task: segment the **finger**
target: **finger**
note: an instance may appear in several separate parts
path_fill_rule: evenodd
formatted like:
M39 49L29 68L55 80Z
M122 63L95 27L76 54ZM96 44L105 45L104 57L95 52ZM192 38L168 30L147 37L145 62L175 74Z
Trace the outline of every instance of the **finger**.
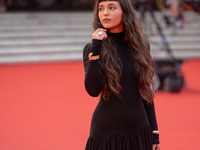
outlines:
M93 33L92 38L93 39L97 39L102 40L107 38L107 34L104 29L103 31L101 30L97 30Z
M101 40L103 38L101 37L103 33L104 32L100 31L98 32L94 32L92 35L92 39L96 39Z
M152 150L156 150L156 145L153 145L152 148Z
M97 34L101 36L102 35L107 32L105 31L107 30L100 29L96 31L95 34Z
M156 148L156 150L160 150L161 148L159 143Z
M99 34L99 38L102 40L107 38L107 34L105 33L101 34Z
M102 31L106 32L107 30L103 28L99 28L95 31L99 32L97 31Z
M108 30L102 28L98 28L94 33L105 32Z
M108 35L107 37L107 32L106 34L105 32L101 35L103 39L107 39Z

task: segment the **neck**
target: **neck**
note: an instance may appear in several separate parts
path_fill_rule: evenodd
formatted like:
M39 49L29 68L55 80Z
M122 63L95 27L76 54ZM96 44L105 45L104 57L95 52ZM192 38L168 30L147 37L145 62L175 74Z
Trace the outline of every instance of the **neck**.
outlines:
M120 33L124 31L122 30L115 30L109 29L109 32L112 33Z
M119 33L123 32L123 23L122 23L116 27L109 29L109 32L112 33Z

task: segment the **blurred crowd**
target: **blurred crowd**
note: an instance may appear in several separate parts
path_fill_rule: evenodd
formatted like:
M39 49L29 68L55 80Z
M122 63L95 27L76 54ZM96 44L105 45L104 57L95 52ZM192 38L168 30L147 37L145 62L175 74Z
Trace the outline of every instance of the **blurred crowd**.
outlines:
M176 27L184 27L184 26L186 22L184 15L184 10L186 6L186 5L190 7L189 9L191 9L200 13L200 0L132 0L133 5L137 7L139 9L140 15L140 19L143 19L144 17L145 12L148 11L150 12L153 18L155 18L153 12L154 10L158 8L163 14L165 20L168 26L174 25ZM36 10L40 10L44 9L49 10L59 10L88 9L92 9L93 4L95 0L4 0L7 8L7 10L12 10L17 8L22 9L27 8L27 10L31 9ZM165 12L166 9L171 11L170 15L166 13Z
M163 12L163 15L168 26L170 25L174 25L176 27L183 27L186 21L185 22L184 13L184 5L183 0L156 0L156 4L159 5L164 5L161 7L170 9L171 13L170 15L167 15L164 10L160 10ZM144 15L146 11L149 11L151 15L154 20L154 22L156 22L155 17L153 11L152 4L152 0L139 0L139 6L140 20L142 20L144 19Z

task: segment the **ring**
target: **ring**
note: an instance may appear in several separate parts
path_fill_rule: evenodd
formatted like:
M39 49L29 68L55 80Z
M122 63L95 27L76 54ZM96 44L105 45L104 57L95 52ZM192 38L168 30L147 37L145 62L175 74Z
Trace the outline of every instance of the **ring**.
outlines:
M97 33L100 35L100 37L103 33L101 31Z

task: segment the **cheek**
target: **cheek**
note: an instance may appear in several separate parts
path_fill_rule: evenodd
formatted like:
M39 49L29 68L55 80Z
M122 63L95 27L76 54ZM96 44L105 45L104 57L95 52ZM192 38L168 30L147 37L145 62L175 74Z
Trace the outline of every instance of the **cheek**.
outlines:
M103 13L101 12L98 13L99 20L101 20L103 17Z
M102 14L100 13L99 12L98 16L101 23L102 25Z
M119 12L115 14L115 18L116 22L121 23L123 21L122 16L122 14L123 13Z

